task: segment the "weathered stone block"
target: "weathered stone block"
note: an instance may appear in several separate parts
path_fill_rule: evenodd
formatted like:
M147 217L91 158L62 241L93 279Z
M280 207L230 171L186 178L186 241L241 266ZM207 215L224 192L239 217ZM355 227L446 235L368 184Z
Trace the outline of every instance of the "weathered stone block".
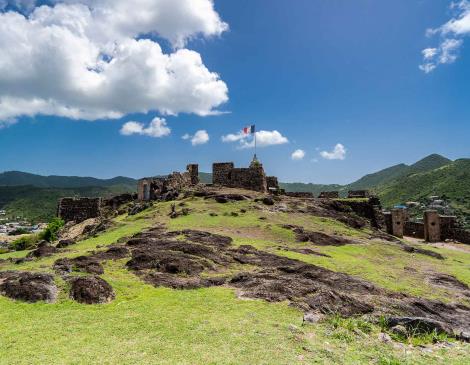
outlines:
M368 190L358 190L354 191L349 191L348 194L348 198L369 198L370 196L370 194Z
M102 198L63 198L59 200L58 207L57 216L66 222L73 221L79 223L91 218L98 218L101 214Z
M433 210L429 210L424 212L424 235L425 241L432 243L433 242L438 242L441 240L440 219L438 212Z
M404 234L404 226L406 219L406 213L404 209L394 209L391 211L392 227L392 232L391 234L397 237L402 238Z
M324 199L338 199L339 197L339 192L337 191L329 191L327 192L321 192L319 196L319 198Z

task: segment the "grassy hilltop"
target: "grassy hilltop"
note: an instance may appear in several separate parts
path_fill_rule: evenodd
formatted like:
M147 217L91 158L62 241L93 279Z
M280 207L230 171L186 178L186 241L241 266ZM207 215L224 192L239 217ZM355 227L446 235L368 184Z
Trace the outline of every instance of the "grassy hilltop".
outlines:
M57 259L100 254L116 243L124 246L129 237L154 227L164 227L164 232L194 229L232 238L233 249L251 245L259 252L325 269L347 274L347 280L366 280L380 292L394 293L469 306L470 300L461 289L431 281L437 274L451 276L464 285L470 285L470 249L462 245L431 246L416 242L407 242L410 246L430 250L445 256L445 261L421 254L404 252L400 243L381 240L368 226L354 228L314 207L309 208L300 200L287 199L270 206L253 201L257 194L246 192L252 199L221 204L212 199L186 197L176 202L177 212L184 208L190 210L175 219L168 218L172 202L154 203L152 207L134 216L121 215L113 219L114 225L105 232L79 242L50 256L15 264L9 260L25 257L29 252L18 252L0 255L0 271L14 270L53 273L59 290L56 303L25 304L0 296L0 364L61 363L87 364L91 363L162 364L364 364L462 364L470 362L470 345L441 335L412 335L404 339L389 333L393 340L384 340L382 323L367 316L356 315L346 318L331 313L315 324L303 323L303 311L285 301L269 301L247 297L231 284L183 290L154 286L144 279L152 271L132 271L126 265L130 257L101 261L105 272L100 276L111 284L116 294L115 300L108 304L96 305L79 304L68 297L69 283L54 272L52 266ZM208 269L201 273L204 277L235 277L239 272L257 273L261 268L240 262L219 266L215 271ZM321 242L299 242L289 223L347 242L343 245ZM88 275L81 271L72 273L72 277ZM185 244L183 236L179 235L173 239ZM179 274L178 280L189 280L184 274ZM273 287L269 291L281 290Z

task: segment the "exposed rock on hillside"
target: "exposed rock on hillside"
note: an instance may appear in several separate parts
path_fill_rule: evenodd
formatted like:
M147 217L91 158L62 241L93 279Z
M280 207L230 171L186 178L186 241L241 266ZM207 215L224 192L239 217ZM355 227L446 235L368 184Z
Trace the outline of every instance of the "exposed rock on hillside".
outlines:
M71 298L81 303L86 304L102 304L110 302L114 300L115 296L114 292L111 286L104 280L99 277L95 276L91 276L87 277L83 277L75 278L71 280L71 289L70 294Z
M0 272L0 294L8 297L12 299L34 303L39 301L54 302L57 295L57 289L52 275L42 273L24 272Z

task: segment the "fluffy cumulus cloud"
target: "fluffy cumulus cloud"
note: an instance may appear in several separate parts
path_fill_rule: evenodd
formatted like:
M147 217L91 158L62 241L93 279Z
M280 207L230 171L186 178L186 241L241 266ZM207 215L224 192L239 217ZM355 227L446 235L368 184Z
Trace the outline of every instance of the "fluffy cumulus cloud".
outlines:
M291 156L292 160L300 160L304 159L305 155L306 155L305 151L301 149L298 149L292 153Z
M142 123L131 121L128 122L123 125L120 131L121 134L125 136L136 135L143 135L156 138L159 138L167 136L171 134L171 129L168 127L165 119L156 117L152 120L148 126L146 126Z
M429 73L436 69L439 65L453 63L458 57L460 48L463 44L462 37L470 35L470 3L468 0L464 0L459 2L451 4L451 8L454 13L454 17L438 28L427 30L427 35L431 37L438 35L440 38L439 44L435 47L431 47L427 48L422 51L423 59L423 63L418 67L426 73Z
M289 142L287 138L282 135L278 130L268 131L261 130L261 131L256 132L256 143L257 147L265 147L269 146L285 144ZM253 148L255 147L255 140L252 135L243 133L243 130L235 134L229 134L221 137L223 142L228 143L238 142L238 148L242 149Z
M205 130L198 130L194 135L186 134L182 136L182 139L186 140L190 140L192 145L195 146L205 144L209 142L210 138L208 132Z
M0 10L0 48L2 52L0 59L0 121L21 116L54 115L78 119L119 118L129 113L157 111L165 115L175 115L179 113L193 113L203 116L217 113L217 108L228 100L228 89L217 73L210 71L204 64L200 53L184 48L188 40L195 37L217 37L227 29L227 24L222 21L216 11L212 0L74 0L52 1L51 5L35 6L33 1L2 1L4 11ZM173 50L168 54L148 35L157 35L173 44Z
M343 144L337 143L339 144L336 144L332 151L321 151L320 154L324 159L331 160L345 160L347 151Z

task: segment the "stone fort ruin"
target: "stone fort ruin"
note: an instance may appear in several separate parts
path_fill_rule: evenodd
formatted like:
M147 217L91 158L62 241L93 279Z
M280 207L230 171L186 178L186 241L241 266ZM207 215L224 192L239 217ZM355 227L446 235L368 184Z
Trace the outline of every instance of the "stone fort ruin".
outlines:
M169 200L177 197L180 191L184 188L197 185L199 183L198 170L198 164L189 164L187 167L187 171L183 173L175 172L165 177L148 177L139 180L137 188L138 194L138 199L142 201L159 200Z
M57 216L66 222L71 222L80 223L88 219L100 217L101 214L102 200L101 198L63 198L59 200L57 212Z
M277 177L273 176L266 176L263 166L255 157L248 168L235 168L234 163L230 162L214 163L212 173L213 185L225 187L246 189L266 193L279 191L279 186ZM191 164L187 166L187 171L183 173L175 172L165 177L150 177L139 180L138 185L138 199L142 201L161 200L170 200L175 198L181 190L198 185L199 181L198 175L199 169L197 164Z
M410 221L406 210L401 208L397 208L389 212L385 212L384 215L387 233L400 238L407 236L423 239L427 242L431 243L444 241L448 239L464 243L470 244L470 231L464 229L458 226L456 217L452 216L445 216L439 215L437 211L433 210L429 210L424 212L423 222L416 222Z
M234 163L232 162L216 163L213 164L213 184L215 185L252 190L264 193L271 191L279 191L279 186L277 178L273 176L266 176L263 166L257 159L256 155L248 168L235 168Z

